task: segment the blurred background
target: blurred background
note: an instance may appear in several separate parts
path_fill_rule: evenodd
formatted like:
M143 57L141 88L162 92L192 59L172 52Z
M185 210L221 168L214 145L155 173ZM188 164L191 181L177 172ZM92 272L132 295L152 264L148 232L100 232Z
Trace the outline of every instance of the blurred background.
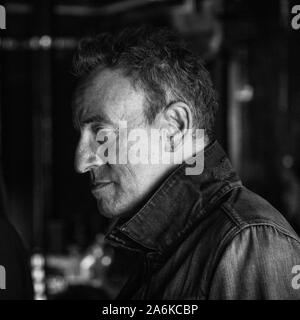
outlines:
M122 268L114 264L114 250L104 245L103 238L109 222L97 212L96 204L88 188L88 177L76 174L73 168L74 153L78 137L73 128L70 103L75 81L71 73L72 56L79 39L84 36L105 31L115 31L124 27L145 24L169 27L177 31L186 39L205 61L210 71L219 96L220 107L216 125L217 137L227 152L246 186L264 197L284 214L296 231L300 234L300 150L298 146L300 135L300 32L292 28L291 21L294 15L290 12L297 1L288 0L259 1L255 0L49 0L11 0L0 3L6 8L6 30L0 30L0 174L2 210L20 234L30 253L36 299L54 299L85 298L106 299L114 296L122 277Z

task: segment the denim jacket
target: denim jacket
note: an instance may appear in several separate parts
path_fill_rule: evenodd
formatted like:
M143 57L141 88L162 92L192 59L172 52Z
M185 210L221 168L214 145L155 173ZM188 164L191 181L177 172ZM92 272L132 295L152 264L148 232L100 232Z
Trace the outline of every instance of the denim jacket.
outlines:
M300 240L295 232L283 216L265 200L243 186L221 146L215 141L204 150L204 171L199 175L185 175L186 163L180 165L163 183L142 208L128 220L118 221L106 236L106 240L120 252L122 257L120 261L129 272L129 278L117 298L122 299L300 299L300 293L300 258Z

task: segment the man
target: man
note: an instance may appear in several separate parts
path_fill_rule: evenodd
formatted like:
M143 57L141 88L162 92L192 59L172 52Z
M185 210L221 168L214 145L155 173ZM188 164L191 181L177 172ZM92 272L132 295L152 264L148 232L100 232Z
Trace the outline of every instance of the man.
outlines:
M81 41L74 59L74 69L81 80L74 96L74 115L75 123L81 134L76 154L76 168L81 173L90 172L92 192L96 199L99 210L104 216L113 218L112 226L106 236L107 241L123 254L122 262L131 274L117 298L127 299L300 299L297 274L300 263L300 245L299 238L282 215L263 199L243 186L225 154L213 135L213 125L217 104L215 95L209 75L198 58L173 34L164 30L149 30L143 29L128 29L116 35L104 34ZM159 161L135 161L131 147L147 160L153 155L158 155ZM140 134L141 144L136 148L137 141L129 138L129 133L141 128L145 134ZM152 132L160 133L156 143L151 143L150 154L145 146ZM170 156L170 161L164 161L163 152ZM127 125L127 134L122 131L122 123ZM204 129L204 136L198 135L200 129Z

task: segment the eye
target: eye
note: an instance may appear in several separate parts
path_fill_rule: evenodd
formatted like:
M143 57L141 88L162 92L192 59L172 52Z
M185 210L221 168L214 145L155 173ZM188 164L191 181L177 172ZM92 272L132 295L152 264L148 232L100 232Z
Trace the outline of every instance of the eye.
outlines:
M104 128L99 128L96 135L96 140L99 144L103 144L108 141L109 136L112 134L113 130L111 129L106 129L108 128L102 129Z
M98 130L102 130L106 129L102 126L98 124L93 124L92 126L91 124L91 129L94 134L97 135L97 133L100 131Z

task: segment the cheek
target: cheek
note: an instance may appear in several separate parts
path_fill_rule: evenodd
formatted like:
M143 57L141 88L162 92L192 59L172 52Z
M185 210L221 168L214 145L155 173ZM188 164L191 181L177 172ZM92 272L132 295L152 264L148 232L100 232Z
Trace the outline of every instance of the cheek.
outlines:
M113 168L112 169L116 178L117 183L117 187L119 186L121 189L126 190L134 191L138 188L138 184L139 176L141 177L141 171L139 175L139 171L138 168L139 167L128 164L124 165L118 165L112 166Z

